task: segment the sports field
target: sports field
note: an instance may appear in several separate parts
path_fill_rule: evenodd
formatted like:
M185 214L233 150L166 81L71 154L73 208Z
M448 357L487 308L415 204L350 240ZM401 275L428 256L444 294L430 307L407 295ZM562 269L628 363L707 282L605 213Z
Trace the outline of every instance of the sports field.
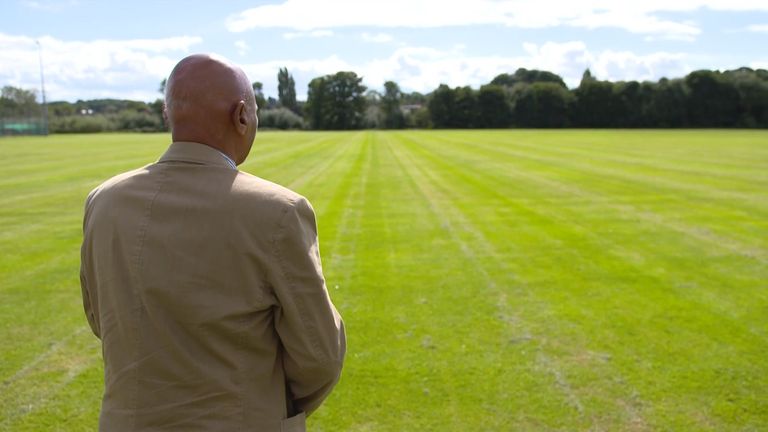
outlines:
M768 131L371 131L327 133L260 133L243 170L291 187L311 199L318 215L322 256L329 290L347 325L348 353L342 380L325 405L308 420L311 431L713 430L768 430ZM99 343L88 329L82 312L78 274L82 203L88 191L109 176L154 161L169 143L169 135L111 135L0 138L0 431L92 431L96 426L102 385Z

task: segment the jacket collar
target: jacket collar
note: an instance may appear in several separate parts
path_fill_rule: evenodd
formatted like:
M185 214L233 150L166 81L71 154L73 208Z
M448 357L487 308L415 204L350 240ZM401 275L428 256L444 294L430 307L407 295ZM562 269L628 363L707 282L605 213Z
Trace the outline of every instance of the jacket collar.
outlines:
M173 142L157 162L159 163L175 161L209 165L220 166L232 169L224 154L214 148L204 144L193 142L186 142L181 141L177 142Z

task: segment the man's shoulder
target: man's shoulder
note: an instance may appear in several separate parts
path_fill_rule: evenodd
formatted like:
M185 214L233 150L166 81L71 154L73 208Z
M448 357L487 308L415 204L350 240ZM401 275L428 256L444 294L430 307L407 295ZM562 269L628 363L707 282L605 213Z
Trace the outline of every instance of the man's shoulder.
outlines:
M289 215L295 214L307 218L314 218L314 211L308 200L300 194L281 185L244 172L239 172L230 190L231 209L234 213L249 217L257 215L265 221L272 221L279 224Z
M270 181L248 173L240 171L232 187L232 192L240 198L244 198L245 202L263 203L267 202L272 204L288 206L294 206L298 202L307 200L302 195L286 187Z
M92 201L95 197L108 194L115 189L118 189L135 178L147 174L149 165L148 165L113 176L90 191L87 198L87 202Z

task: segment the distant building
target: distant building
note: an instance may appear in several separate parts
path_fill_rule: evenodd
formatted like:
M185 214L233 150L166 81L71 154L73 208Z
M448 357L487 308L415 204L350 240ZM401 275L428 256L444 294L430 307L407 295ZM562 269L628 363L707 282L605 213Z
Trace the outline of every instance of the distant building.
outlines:
M406 105L401 105L400 108L404 115L405 114L410 114L414 111L419 110L424 105L420 104L404 104Z

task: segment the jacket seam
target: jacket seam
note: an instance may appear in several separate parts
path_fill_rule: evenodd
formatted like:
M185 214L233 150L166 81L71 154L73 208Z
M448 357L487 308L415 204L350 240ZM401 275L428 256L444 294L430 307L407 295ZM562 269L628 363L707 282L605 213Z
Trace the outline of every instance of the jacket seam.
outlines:
M133 381L133 387L130 401L131 409L130 415L132 427L136 428L136 412L138 408L139 385L138 380L138 359L140 355L142 343L141 332L141 320L143 313L142 302L140 292L140 287L143 282L141 275L141 267L143 263L143 253L144 245L153 207L156 200L163 188L167 177L165 171L159 170L160 178L157 187L152 196L145 206L142 216L142 220L136 234L137 241L133 261L134 268L133 275L134 282L133 291L134 298L137 303L132 313L133 323L136 327L134 343L136 348L134 354L133 371L132 369Z
M311 349L318 362L324 364L328 362L319 345L319 339L314 327L306 321L306 308L302 299L293 295L296 290L296 283L287 270L286 263L277 240L278 237L285 238L284 233L287 226L284 221L290 210L299 211L296 207L297 202L293 202L283 210L283 213L279 219L277 232L273 238L273 250L276 256L282 275L291 291L287 296L295 305L298 311L301 324L308 333Z

